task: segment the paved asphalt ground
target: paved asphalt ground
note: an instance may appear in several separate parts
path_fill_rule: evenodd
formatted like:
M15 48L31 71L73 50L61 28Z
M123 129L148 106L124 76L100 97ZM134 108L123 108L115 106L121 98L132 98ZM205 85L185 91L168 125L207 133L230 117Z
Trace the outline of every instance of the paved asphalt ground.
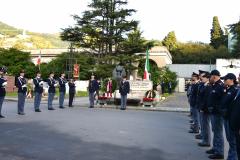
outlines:
M3 114L7 117L4 119L0 119L0 160L207 160L206 149L198 147L193 135L188 133L189 127L187 113L175 112L161 112L129 110L123 111L112 109L99 108L93 109L78 107L62 109L58 109L54 111L48 111L45 104L42 105L42 113L34 113L32 102L26 102L26 116L20 116L16 114L16 102L4 102ZM179 96L175 96L170 102L166 101L168 103L180 105L179 100Z

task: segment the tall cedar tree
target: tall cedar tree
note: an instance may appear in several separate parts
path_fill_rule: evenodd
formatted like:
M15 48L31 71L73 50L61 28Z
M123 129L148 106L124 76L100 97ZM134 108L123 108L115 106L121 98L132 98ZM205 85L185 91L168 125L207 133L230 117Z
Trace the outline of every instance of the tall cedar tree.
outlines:
M236 43L234 45L233 49L233 53L236 54L237 57L240 57L240 21L237 23L229 25L230 27L230 32L234 35L233 38L236 39Z
M73 17L76 22L76 25L68 28L63 29L61 36L62 40L69 41L76 45L80 47L86 48L90 48L94 53L100 56L103 55L110 55L118 53L120 43L124 41L126 34L134 30L137 26L138 22L133 20L129 20L131 15L137 11L133 9L126 9L126 5L128 4L128 0L93 0L88 6L90 10L84 11L82 16L74 15Z
M176 36L174 31L170 31L172 32L169 32L167 36L163 39L162 44L166 47L167 47L169 51L172 51L177 48L177 41Z
M220 46L225 44L224 39L224 35L223 30L222 30L218 20L218 18L219 17L215 16L213 18L212 28L210 33L211 35L210 45L214 47L216 49L220 47Z

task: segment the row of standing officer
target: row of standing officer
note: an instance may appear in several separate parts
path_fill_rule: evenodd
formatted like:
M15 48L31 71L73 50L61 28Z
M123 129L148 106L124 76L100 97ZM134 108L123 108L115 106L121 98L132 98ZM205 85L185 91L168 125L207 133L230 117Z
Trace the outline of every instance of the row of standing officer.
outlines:
M204 147L210 147L211 142L212 140L213 145L211 149L205 153L212 154L208 157L211 159L224 159L224 148L223 127L224 125L227 140L230 145L227 160L235 160L240 159L239 157L240 151L239 147L240 143L240 120L238 115L240 115L240 101L239 103L240 96L240 92L237 86L237 82L235 74L229 73L223 77L220 77L220 72L214 69L211 73L204 71L199 70L199 74L193 73L192 76L192 83L191 88L189 94L189 99L191 111L192 123L190 133L196 133L195 138L203 141L197 145ZM211 138L210 123L211 123L213 135L213 141ZM199 129L202 131L198 135ZM224 80L224 83L220 80Z
M68 82L65 78L65 74L63 72L61 75L58 80L58 81L54 79L54 74L55 73L51 72L48 79L46 81L49 87L48 92L48 110L56 110L54 109L52 104L54 97L56 93L56 87L59 87L59 108L64 109L64 102L66 90L66 84L67 82L69 86L69 107L73 107L73 100L76 92L75 89L75 84L73 80L72 79ZM16 80L16 86L18 89L18 113L19 115L23 115L25 114L24 109L27 90L27 81L25 77L25 72L26 71L22 70L20 71L20 75ZM40 107L43 91L43 86L44 82L42 78L41 77L41 73L39 72L38 71L36 76L33 80L34 86L34 95L35 93L34 102L34 106L35 112L41 112ZM6 72L6 70L4 67L0 67L0 118L4 118L4 117L1 113L2 106L6 92L5 88L7 84L7 79L3 77Z

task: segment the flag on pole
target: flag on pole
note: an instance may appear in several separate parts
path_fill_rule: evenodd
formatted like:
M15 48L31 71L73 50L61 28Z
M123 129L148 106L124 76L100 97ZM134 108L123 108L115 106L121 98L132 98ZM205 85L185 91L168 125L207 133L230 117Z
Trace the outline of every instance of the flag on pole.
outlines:
M146 54L145 67L144 74L144 78L142 79L146 80L149 80L150 64L149 63L149 52L147 48Z
M37 60L37 65L39 66L39 70L40 70L41 58L41 49L38 57Z

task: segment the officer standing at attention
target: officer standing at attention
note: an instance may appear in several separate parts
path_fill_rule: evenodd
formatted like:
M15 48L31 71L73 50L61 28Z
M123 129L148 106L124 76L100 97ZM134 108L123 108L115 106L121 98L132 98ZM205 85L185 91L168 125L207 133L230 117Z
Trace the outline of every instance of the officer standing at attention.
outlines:
M220 79L220 72L217 70L213 70L211 73L211 75L210 80L212 84L211 88L212 88L210 93L209 96L209 104L208 109L211 114L211 120L213 135L213 148L205 152L208 154L212 154L208 157L211 159L224 159L224 147L223 128L223 118L221 114L220 107L221 101L223 97L224 91L224 85L222 81Z
M230 115L230 122L229 120L231 128L234 131L236 140L236 147L238 158L238 160L240 160L240 115L239 117L240 113L240 90L238 87L238 92L236 96L233 101L231 110Z
M7 86L7 79L4 78L4 73L5 75L6 71L4 67L0 67L0 118L6 118L2 115L2 111L1 113L3 103L6 93L5 87Z
M56 90L55 87L57 87L57 83L54 78L54 74L55 73L51 72L48 79L47 78L48 87L49 85L48 94L48 110L55 110L52 105L53 100L55 95Z
M202 76L203 87L199 92L199 106L200 112L202 115L202 126L201 130L202 136L202 142L201 142L197 144L201 147L210 147L211 140L210 123L210 116L208 110L208 100L209 94L211 91L211 86L209 82L210 74L211 73L205 72Z
M125 76L124 75L123 79L120 84L119 91L121 95L121 108L119 109L124 110L126 110L127 100L127 95L130 91L130 85L128 81L127 82L127 77Z
M192 77L192 84L190 98L190 105L192 109L193 115L193 124L190 128L189 133L197 133L195 134L199 133L199 119L198 115L197 100L197 96L199 81L199 75L193 72Z
M223 116L224 120L224 124L226 136L227 140L229 144L229 148L227 160L237 160L236 141L235 133L234 132L230 126L229 120L230 118L230 114L232 109L232 105L233 101L236 96L238 90L237 88L237 84L236 77L233 73L229 73L223 77L221 78L224 79L224 84L226 88L226 91L221 102L221 112Z
M73 100L76 93L76 87L73 79L70 79L69 84L68 82L69 88L69 107L73 107Z
M16 83L18 90L18 114L21 115L25 115L24 110L25 101L26 97L27 89L27 82L25 78L24 79L25 71L23 70L20 71L20 75L17 79L17 83Z
M35 86L34 91L35 96L34 100L34 104L35 112L41 112L40 107L41 100L43 91L43 81L41 77L41 73L39 72L38 71L36 76L33 80L34 86Z
M89 94L90 107L88 108L94 108L94 101L95 97L94 96L95 92L98 92L99 88L99 84L98 83L96 79L95 81L95 77L96 76L92 75L90 80L89 81L89 82L88 88Z
M65 78L65 73L62 73L60 77L59 78L59 95L60 93L59 98L59 108L64 109L65 107L64 106L64 102L66 90L66 86L67 80Z

